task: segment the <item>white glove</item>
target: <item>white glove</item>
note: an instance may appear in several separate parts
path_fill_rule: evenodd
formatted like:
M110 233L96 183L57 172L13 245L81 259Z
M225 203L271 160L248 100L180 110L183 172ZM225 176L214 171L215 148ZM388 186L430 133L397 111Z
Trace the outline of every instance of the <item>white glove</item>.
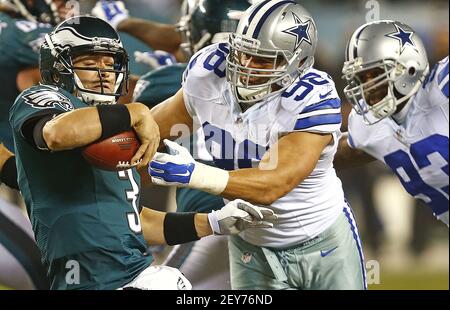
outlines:
M153 70L163 66L171 65L176 63L176 61L175 57L171 54L167 52L159 50L155 50L157 51L149 52L145 52L135 51L134 55L135 57L135 61L138 63L142 63L147 65Z
M108 22L115 29L117 29L118 25L125 19L129 18L129 13L125 6L125 4L121 1L115 1L99 0L96 4L90 13L94 16L102 19Z
M165 139L164 143L171 153L175 153L175 155L157 152L154 157L149 166L148 171L152 178L152 182L157 185L170 186L174 185L182 187L188 187L208 192L217 195L223 192L227 185L229 177L229 173L224 170L206 165L195 161L187 149L174 142Z
M237 234L249 228L272 228L273 224L272 222L276 220L277 216L271 209L255 206L247 202L239 199L230 202L221 209L217 211L213 211L207 215L208 217L210 225L215 234L226 235L230 235Z

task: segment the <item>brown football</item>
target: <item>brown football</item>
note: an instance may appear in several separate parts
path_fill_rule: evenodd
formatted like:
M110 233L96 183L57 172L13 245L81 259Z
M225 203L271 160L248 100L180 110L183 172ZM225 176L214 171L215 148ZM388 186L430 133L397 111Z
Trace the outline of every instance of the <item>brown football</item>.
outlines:
M140 146L139 139L133 130L129 130L110 137L100 141L98 141L87 146L82 150L82 155L91 165L104 170L117 171L126 169L125 166L130 163L132 158L135 154Z

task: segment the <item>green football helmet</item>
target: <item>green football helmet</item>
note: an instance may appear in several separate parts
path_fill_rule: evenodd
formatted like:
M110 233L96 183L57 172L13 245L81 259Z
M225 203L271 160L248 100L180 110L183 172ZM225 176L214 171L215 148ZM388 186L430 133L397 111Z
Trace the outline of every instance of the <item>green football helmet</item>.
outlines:
M64 89L71 93L76 93L78 97L86 103L91 105L104 104L114 104L118 98L128 92L129 64L129 58L127 53L123 46L118 34L110 24L96 17L84 16L78 16L67 20L57 26L52 33L46 35L45 41L40 50L40 71L43 83L47 85L54 85ZM76 57L83 55L104 55L111 56L114 60L114 65L113 69L106 69L97 67L81 68L74 67L73 61ZM82 83L74 70L84 70L97 72L101 90L97 91L86 88ZM103 79L102 75L107 72L115 73L115 82L114 89L109 91L103 88Z
M228 35L236 30L240 18L244 11L254 2L250 0L184 0L181 9L181 17L177 27L182 37L182 42L180 46L182 50L188 58L202 48L210 44L229 40Z

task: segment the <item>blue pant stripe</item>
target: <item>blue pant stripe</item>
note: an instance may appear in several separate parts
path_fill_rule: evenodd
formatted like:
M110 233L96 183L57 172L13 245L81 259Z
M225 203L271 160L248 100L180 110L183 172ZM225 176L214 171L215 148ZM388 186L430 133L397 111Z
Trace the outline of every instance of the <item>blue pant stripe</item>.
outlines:
M343 208L343 211L348 220L350 225L354 240L356 241L358 251L360 258L361 265L363 277L363 284L365 289L367 289L367 285L366 272L364 262L364 258L362 246L357 227L355 219L352 211L348 203L346 204L348 205Z

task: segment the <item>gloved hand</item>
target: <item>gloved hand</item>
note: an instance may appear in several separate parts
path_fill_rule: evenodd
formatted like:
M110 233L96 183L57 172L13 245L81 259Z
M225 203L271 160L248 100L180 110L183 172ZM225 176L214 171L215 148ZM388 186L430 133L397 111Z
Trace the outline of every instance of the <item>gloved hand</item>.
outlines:
M255 206L247 202L239 199L230 202L221 209L217 211L213 211L207 215L208 217L210 225L215 234L224 235L228 235L237 234L249 228L269 228L273 227L273 223L271 223L277 219L277 216L271 209Z
M102 19L108 22L115 29L117 29L118 25L125 19L129 18L129 13L125 6L125 4L121 1L115 1L99 0L96 4L90 13L94 16Z
M217 195L223 192L226 187L228 181L229 175L227 171L206 165L199 162L195 161L187 149L174 142L165 139L164 143L173 155L157 152L150 164L148 171L152 178L152 182L158 185L169 186L176 185L182 187L187 187L205 191Z
M156 50L157 51L149 52L145 52L135 51L134 55L137 63L142 63L147 65L153 70L163 66L171 65L176 63L176 59L173 55L169 53L164 51Z

